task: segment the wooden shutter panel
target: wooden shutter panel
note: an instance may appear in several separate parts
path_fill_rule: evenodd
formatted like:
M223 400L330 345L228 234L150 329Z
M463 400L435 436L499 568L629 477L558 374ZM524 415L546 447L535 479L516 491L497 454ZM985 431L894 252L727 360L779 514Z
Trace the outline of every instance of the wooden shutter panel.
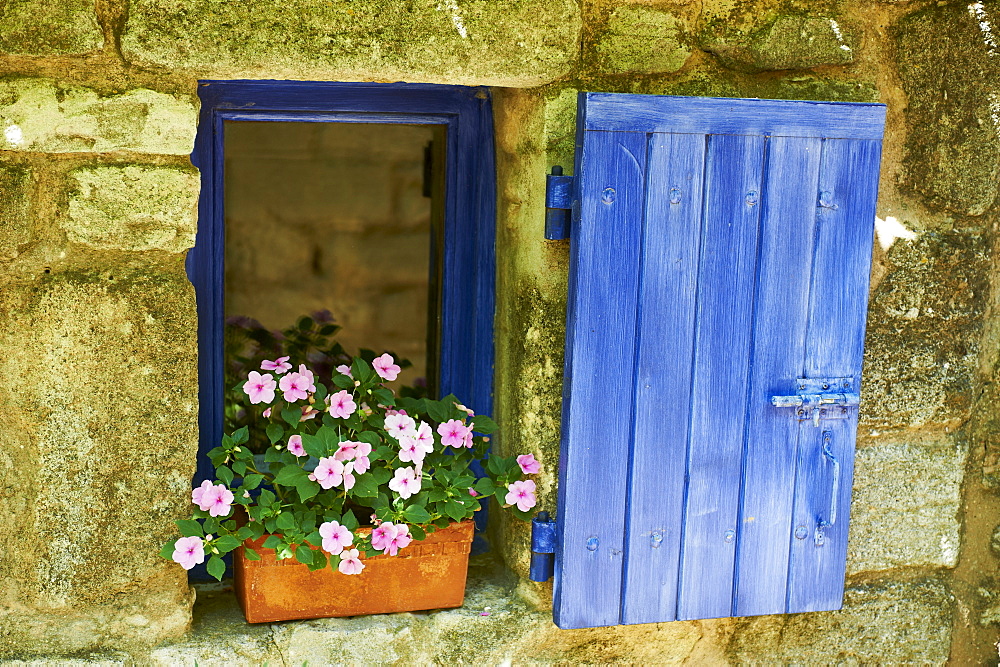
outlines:
M562 628L840 608L841 604L870 258L884 109L881 105L584 94L580 96L567 332L554 617Z

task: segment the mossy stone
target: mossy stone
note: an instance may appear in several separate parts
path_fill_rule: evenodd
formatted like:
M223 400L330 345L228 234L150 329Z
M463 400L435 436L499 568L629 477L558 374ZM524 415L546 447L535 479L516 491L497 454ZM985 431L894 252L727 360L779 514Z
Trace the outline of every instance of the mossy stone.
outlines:
M32 234L29 216L31 193L31 173L29 168L10 164L0 164L0 259L9 259L17 256L20 246L29 242Z
M596 40L597 68L603 73L670 73L680 69L692 53L686 42L683 22L670 12L655 8L642 6L625 6L616 8L609 17L606 29Z
M103 34L98 24L94 0L4 0L0 5L0 53L44 56L86 52L99 48L103 43Z

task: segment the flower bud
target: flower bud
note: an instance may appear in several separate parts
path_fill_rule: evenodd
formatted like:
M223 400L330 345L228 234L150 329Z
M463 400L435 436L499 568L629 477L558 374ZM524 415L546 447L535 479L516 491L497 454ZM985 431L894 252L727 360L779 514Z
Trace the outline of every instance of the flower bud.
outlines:
M209 534L207 534L204 539L205 541L209 541L213 539L213 535Z

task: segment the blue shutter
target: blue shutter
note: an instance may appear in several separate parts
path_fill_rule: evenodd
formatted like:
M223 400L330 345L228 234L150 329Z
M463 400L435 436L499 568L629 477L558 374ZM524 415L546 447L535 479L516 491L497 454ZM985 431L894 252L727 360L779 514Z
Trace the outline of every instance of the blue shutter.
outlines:
M872 237L885 107L881 105L669 97L580 93L564 388L554 615L562 628L834 609L841 605Z

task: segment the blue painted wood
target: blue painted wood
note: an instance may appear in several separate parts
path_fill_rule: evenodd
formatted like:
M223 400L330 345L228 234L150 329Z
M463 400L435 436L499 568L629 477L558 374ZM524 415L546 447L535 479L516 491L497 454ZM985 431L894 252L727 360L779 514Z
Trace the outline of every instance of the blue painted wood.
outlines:
M869 239L872 239L881 145L873 141L826 140L823 144L822 164L819 181L820 205L817 209L817 236L804 371L806 377L852 377L860 381L866 318L870 262ZM791 564L788 580L788 612L840 609L842 603L857 418L857 408L847 410L849 419L822 421L819 429L807 421L801 425L793 527L805 526L808 533L805 539L791 539ZM826 456L823 452L824 443L830 449Z
M572 177L563 175L561 166L553 166L551 174L546 176L546 197L545 236L546 240L560 240L567 239L570 235L573 181Z
M580 93L587 95L588 114L586 130L642 132L671 132L705 134L743 134L778 136L831 137L881 140L885 116L885 105L831 102L682 97L597 93Z
M218 444L223 429L222 364L224 270L223 133L225 121L367 122L446 125L447 129L446 194L441 318L440 383L442 393L456 393L475 411L488 414L492 408L492 387L495 250L495 182L491 101L487 89L425 84L367 84L272 81L202 81L199 85L201 108L192 162L201 170L202 187L196 245L187 258L188 275L196 289L199 330L200 455L194 484L213 475L213 468L204 453Z
M682 545L678 619L723 617L730 614L735 566L736 539L747 384L749 370L755 270L765 143L765 137L738 135L710 135L706 165L703 234L698 282L696 336L691 396L687 470L688 475Z
M883 106L580 94L576 173L579 206L572 237L564 399L555 615L560 628L613 624L613 598L623 591L620 623L837 608L842 594L856 418L799 422L792 409L771 406L770 396L796 394L798 378L851 377L859 381ZM676 185L687 174L690 182L705 179L698 211L686 208L688 188ZM625 445L630 458L624 491L619 457ZM622 429L628 403L634 404L634 430ZM646 141L648 159L625 160L621 146L637 157ZM617 209L623 182L628 186L628 206ZM632 193L648 170L641 203ZM820 546L815 527L825 524ZM809 525L806 539L796 529Z
M642 623L672 620L676 617L679 556L685 483L699 250L702 228L702 202L706 137L692 134L654 134L650 137L648 191L660 196L647 196L646 203L640 296L640 317L635 392L635 429L629 481L626 575L622 623Z
M570 273L559 489L558 544L554 588L554 620L562 628L614 625L620 622L625 522L626 476L632 429L631 400L634 384L636 306L646 160L646 136L637 134L587 133L579 138L575 173L585 175L576 179L580 215L572 224ZM586 118L585 102L578 112Z
M777 409L770 404L770 396L795 394L796 380L802 373L814 240L815 211L821 140L813 138L772 138L769 142L769 158L762 203L760 258L758 268L753 353L747 413L749 436L745 442L742 500L738 545L737 584L732 614L741 615L780 613L785 610L789 534L799 426L790 409Z

